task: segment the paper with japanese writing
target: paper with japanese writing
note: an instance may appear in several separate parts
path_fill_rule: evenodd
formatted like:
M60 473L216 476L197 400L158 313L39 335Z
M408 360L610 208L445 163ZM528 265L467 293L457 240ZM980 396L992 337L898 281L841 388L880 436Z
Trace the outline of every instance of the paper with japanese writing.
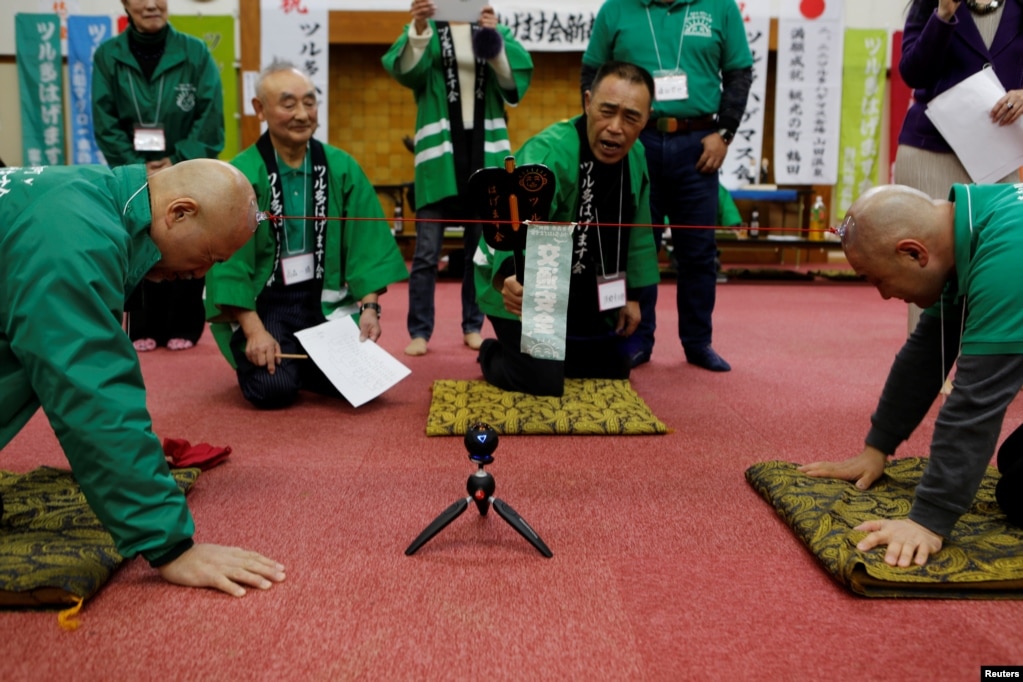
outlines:
M1005 95L1005 90L992 69L985 68L934 98L928 105L926 114L954 151L973 181L979 184L994 183L1023 165L1023 118L1008 126L1000 126L991 121L990 113L998 99Z
M297 332L296 336L313 361L336 388L354 407L358 407L380 395L410 374L411 370L371 340L360 341L360 329L351 316L346 316ZM303 362L307 360L286 360L292 362Z
M574 226L539 223L530 223L527 233L523 285L521 352L538 359L565 360L566 331L573 242L572 235Z

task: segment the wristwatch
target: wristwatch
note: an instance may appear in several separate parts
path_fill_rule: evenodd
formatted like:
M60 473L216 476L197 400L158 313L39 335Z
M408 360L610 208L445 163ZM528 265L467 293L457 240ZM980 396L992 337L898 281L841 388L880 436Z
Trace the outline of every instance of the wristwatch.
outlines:
M362 304L361 305L359 310L360 314L367 309L374 310L378 318L381 317L382 310L380 304L376 302L367 302Z
M731 143L734 137L735 132L730 130L726 128L722 128L718 130L718 134L722 137L727 146Z

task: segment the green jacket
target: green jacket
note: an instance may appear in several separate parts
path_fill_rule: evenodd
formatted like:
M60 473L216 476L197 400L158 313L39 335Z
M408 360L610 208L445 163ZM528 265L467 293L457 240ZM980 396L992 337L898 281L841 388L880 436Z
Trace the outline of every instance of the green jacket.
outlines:
M379 218L373 221L349 221L332 220L327 222L321 307L325 318L339 317L357 312L357 303L362 297L408 277L407 268L384 216L374 188L356 161L340 148L324 145L328 169L328 217ZM276 244L275 234L268 221L260 224L254 237L225 262L214 266L206 275L206 309L212 332L222 352L231 364L235 365L230 343L234 325L223 318L221 306L230 306L255 311L257 298L273 273ZM231 162L243 172L254 188L260 210L266 210L270 201L270 187L267 169L256 146L252 144Z
M193 158L217 158L224 146L223 100L221 79L215 63L205 43L194 37L178 32L169 24L165 52L150 79L146 79L129 47L127 31L101 44L95 53L92 84L93 112L96 141L110 166L140 163L167 157L174 163ZM166 152L139 152L134 149L134 128L140 117L145 124L162 123L166 140Z
M516 154L516 165L542 164L550 168L556 179L557 187L548 218L555 222L573 222L578 219L579 201L579 170L580 140L576 126L579 116L552 125L528 140ZM518 319L504 307L502 295L492 284L493 274L499 270L503 262L513 254L509 251L494 251L481 239L475 259L475 280L478 304L485 314L510 319ZM626 276L627 287L635 288L656 284L659 280L659 270L652 232L650 228L631 228ZM634 224L651 225L650 202L650 184L644 148L638 139L628 154L630 172L631 202L634 209ZM616 318L617 312L613 311L608 314L609 322Z
M435 23L430 21L434 35L420 61L407 73L399 73L400 58L409 42L407 26L382 59L383 66L400 84L413 90L417 108L415 143L415 197L418 206L426 206L458 194L448 111L447 92L442 64L441 46ZM500 166L511 150L504 114L504 103L517 104L525 94L531 80L533 65L531 57L506 26L498 25L497 29L504 39L504 48L517 86L514 92L502 91L492 71L488 80L485 100L484 167Z
M140 553L152 561L192 537L194 526L185 499L168 470L160 441L154 435L137 354L121 326L124 301L161 256L149 233L151 214L145 174L144 167L71 166L0 170L0 272L5 282L0 287L0 449L7 444L42 406L89 504L114 539L119 553L128 558Z

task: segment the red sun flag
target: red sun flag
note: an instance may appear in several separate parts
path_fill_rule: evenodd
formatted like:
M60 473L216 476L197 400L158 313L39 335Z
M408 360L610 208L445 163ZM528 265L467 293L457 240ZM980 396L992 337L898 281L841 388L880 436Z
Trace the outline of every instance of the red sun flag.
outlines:
M825 0L802 0L800 4L800 11L802 15L808 19L817 19L825 12L826 6Z

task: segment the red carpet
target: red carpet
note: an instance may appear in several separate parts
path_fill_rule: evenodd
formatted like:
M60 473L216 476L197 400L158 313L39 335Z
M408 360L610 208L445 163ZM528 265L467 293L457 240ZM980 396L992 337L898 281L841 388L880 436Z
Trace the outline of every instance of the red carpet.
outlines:
M743 479L744 470L756 461L841 458L858 451L887 368L906 331L905 305L883 300L867 285L826 282L784 284L732 283L719 287L714 347L735 367L731 374L714 374L685 365L675 336L674 283L662 284L658 343L651 363L634 372L631 384L674 433L647 437L504 437L495 454L496 495L520 512L555 552L546 560L494 513L482 519L473 506L411 558L402 551L437 514L465 493L465 480L473 469L458 438L426 438L424 431L432 380L480 378L474 355L461 343L455 283L443 282L438 289L440 323L426 357L404 357L406 288L398 285L383 297L384 346L412 368L414 374L372 404L354 410L346 402L311 396L287 412L261 413L248 407L208 334L193 351L146 353L143 363L157 435L233 447L228 463L202 475L189 498L201 540L237 544L263 552L287 565L288 580L267 593L252 592L243 599L166 585L141 561L130 562L82 611L82 627L73 633L58 629L55 612L0 612L0 652L4 680L462 680L707 680L976 680L982 664L1023 665L1023 602L862 600L839 588ZM0 467L17 471L65 463L44 417L40 414L0 456ZM926 455L934 411L901 455ZM1005 431L1023 419L1020 406L1012 406Z

